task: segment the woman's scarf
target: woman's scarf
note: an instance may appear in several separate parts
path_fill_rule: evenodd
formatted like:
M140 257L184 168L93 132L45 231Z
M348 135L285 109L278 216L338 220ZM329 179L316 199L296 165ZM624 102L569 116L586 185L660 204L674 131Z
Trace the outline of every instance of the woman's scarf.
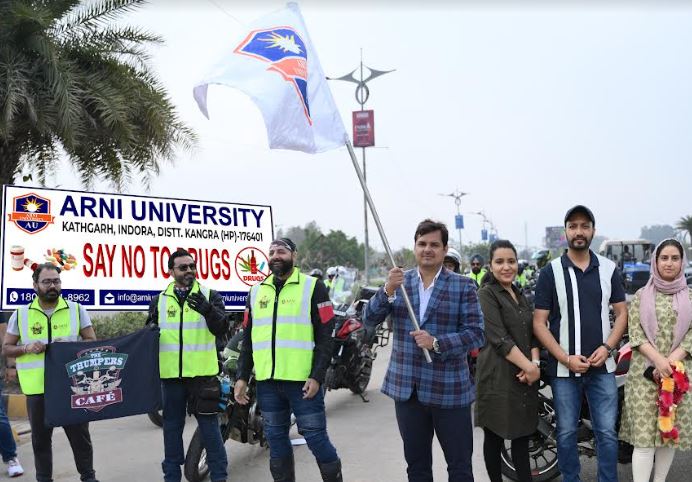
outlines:
M640 322L649 342L655 347L655 341L658 328L658 321L656 316L655 303L656 292L673 296L673 308L677 315L677 319L674 330L673 342L671 352L679 346L690 327L692 320L692 304L689 298L688 288L684 274L684 270L688 262L683 248L681 271L673 281L665 281L661 276L658 270L656 256L660 247L660 243L656 248L650 264L650 278L647 283L642 289L640 295Z

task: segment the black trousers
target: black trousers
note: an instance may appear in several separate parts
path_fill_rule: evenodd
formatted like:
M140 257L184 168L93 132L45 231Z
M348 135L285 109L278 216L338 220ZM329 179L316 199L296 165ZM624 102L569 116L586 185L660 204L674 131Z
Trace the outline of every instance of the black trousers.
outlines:
M429 407L419 403L415 391L411 398L404 402L395 402L396 417L403 442L409 482L433 482L432 463L432 437L436 435L443 451L447 464L448 478L449 482L473 482L472 464L473 436L470 407L445 409Z
M31 430L32 443L34 455L36 478L37 482L52 482L52 440L53 428L45 425L44 417L45 413L44 406L45 402L44 395L27 395L27 408ZM87 422L83 424L73 425L63 427L72 449L76 467L81 477L81 481L95 481L95 472L93 468L93 450Z
M485 464L491 482L503 482L501 470L501 450L505 442L503 438L496 434L488 428L484 428L485 435L483 449ZM529 435L511 440L511 450L512 462L515 468L519 482L531 482L532 480L529 459L528 447L529 443Z

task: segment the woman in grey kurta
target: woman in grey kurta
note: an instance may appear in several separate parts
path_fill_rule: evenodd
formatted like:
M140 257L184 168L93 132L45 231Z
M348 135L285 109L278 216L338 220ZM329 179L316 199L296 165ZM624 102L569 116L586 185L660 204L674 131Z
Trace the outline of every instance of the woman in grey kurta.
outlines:
M478 356L476 372L477 389L476 404L476 425L485 428L484 455L486 468L491 482L502 482L500 452L505 440L512 440L512 459L520 481L531 482L528 448L529 436L536 431L538 419L538 379L540 375L538 350L535 346L532 329L532 311L526 299L513 284L518 269L516 249L508 240L498 240L491 245L490 280L479 291L479 298L484 317L486 344Z
M650 366L655 367L654 376L657 380L661 371L670 374L670 361L682 360L689 376L692 366L690 355L692 348L692 331L689 324L692 319L692 295L685 282L683 266L688 266L681 244L674 240L665 240L655 249L655 259L651 264L651 279L644 288L637 292L631 303L629 311L629 338L632 348L632 359L625 386L625 400L620 432L620 438L634 446L632 469L634 482L648 481L655 461L654 482L664 482L674 456L675 448L686 450L692 449L692 405L689 392L677 407L675 423L680 432L679 446L675 447L671 441L663 442L658 427L658 384L644 377L643 373Z

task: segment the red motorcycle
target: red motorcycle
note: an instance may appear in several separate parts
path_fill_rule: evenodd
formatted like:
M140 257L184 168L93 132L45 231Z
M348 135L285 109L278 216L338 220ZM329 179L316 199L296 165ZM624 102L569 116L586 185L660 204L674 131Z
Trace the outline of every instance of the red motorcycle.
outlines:
M376 351L378 347L384 347L389 343L390 331L386 322L381 324L375 329L367 328L362 320L363 311L370 298L376 293L377 288L363 287L357 300L345 311L335 311L334 349L331 361L326 373L324 384L325 389L330 391L342 388L347 388L361 397L364 402L369 402L364 393L370 381L373 361L376 357Z

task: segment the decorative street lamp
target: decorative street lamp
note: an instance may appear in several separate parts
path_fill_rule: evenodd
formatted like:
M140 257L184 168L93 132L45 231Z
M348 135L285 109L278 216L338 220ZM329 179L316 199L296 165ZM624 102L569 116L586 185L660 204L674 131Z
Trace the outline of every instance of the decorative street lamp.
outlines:
M356 83L355 97L360 106L360 111L356 111L352 113L353 125L353 147L362 147L363 178L367 180L366 169L366 148L371 147L375 145L374 136L374 111L364 109L364 105L369 100L370 92L367 82L395 70L382 71L373 69L364 65L362 57L362 48L361 55L360 66L350 73L338 78L327 77L328 80L338 80ZM364 194L364 239L365 251L364 255L365 277L365 283L369 284L369 249L368 216L367 199ZM354 76L359 70L359 77ZM367 75L363 72L366 71Z

